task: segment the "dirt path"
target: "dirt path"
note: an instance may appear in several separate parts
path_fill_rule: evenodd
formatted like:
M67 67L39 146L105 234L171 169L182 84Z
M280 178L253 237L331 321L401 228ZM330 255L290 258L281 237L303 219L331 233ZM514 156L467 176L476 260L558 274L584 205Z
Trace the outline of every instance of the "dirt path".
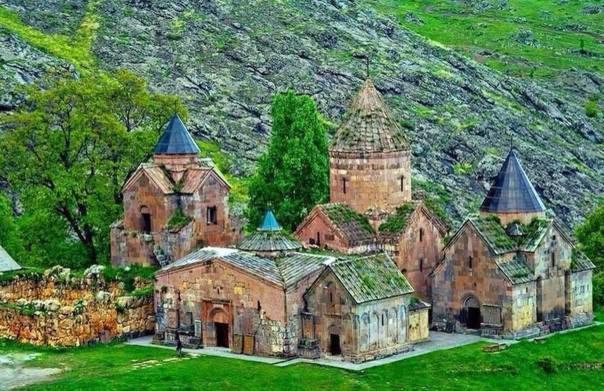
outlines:
M0 390L7 390L31 384L50 379L54 375L62 371L57 368L38 368L25 366L25 363L35 358L38 354L14 353L5 353L0 355Z

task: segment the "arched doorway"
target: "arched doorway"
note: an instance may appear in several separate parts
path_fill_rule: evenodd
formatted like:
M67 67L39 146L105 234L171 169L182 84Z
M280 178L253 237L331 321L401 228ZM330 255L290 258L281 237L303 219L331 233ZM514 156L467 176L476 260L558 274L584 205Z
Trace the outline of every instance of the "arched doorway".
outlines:
M216 341L216 346L221 347L230 348L229 341L229 321L228 316L224 310L220 309L212 311L211 318L214 325Z
M465 299L464 304L464 309L466 320L466 327L470 329L480 329L481 325L481 319L480 304L478 300L475 296L471 295Z

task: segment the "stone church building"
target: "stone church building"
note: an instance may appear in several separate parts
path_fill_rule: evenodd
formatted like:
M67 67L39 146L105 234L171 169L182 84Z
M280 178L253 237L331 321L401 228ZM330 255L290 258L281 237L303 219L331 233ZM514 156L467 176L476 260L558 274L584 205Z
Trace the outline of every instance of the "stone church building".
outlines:
M142 163L123 185L124 218L111 226L111 260L114 265L136 264L149 265L164 265L188 254L195 249L206 246L229 245L238 242L242 230L230 220L228 201L230 186L224 177L211 161L199 157L200 150L178 115L174 115L168 123L154 149L153 156L150 162Z
M238 249L226 248L204 248L162 268L156 275L155 293L157 322L155 339L157 343L172 344L177 336L187 346L195 347L204 346L229 348L232 352L270 356L317 358L323 356L340 356L347 360L361 362L411 349L412 344L428 338L428 305L414 298L412 287L390 258L384 254L351 258L347 257L311 254L291 251L296 244L282 232L271 212L267 212L258 231L242 241Z
M547 216L544 205L521 165L516 150L511 149L499 173L482 204L479 215L468 217L443 250L443 260L434 271L432 287L433 319L435 325L444 328L446 323L456 323L459 328L480 329L483 335L504 335L512 338L540 334L590 323L593 317L592 300L592 277L593 263L576 249L570 236L554 218Z
M337 131L329 148L330 174L330 203L316 206L296 229L295 236L308 247L318 247L351 254L386 252L392 257L398 267L412 283L417 294L428 301L430 294L430 274L440 258L440 254L447 231L446 225L420 200L412 200L411 167L411 155L409 141L388 108L372 81L368 78L352 101L342 124Z
M113 264L159 264L163 267L155 274L156 343L173 344L177 338L190 347L222 347L238 353L288 357L340 357L357 363L410 350L414 343L428 339L429 326L450 330L479 329L482 334L515 337L538 334L591 322L592 263L574 247L572 239L556 220L547 215L544 206L523 169L515 150L511 151L481 207L480 215L469 217L446 244L448 228L420 197L412 198L410 145L408 140L371 80L367 80L354 98L329 148L330 174L330 203L316 205L291 235L282 230L271 210L267 210L258 229L241 239L241 229L230 220L228 199L230 186L211 161L198 157L199 150L177 115L171 119L156 146L151 162L141 164L124 184L124 218L111 227L111 252Z

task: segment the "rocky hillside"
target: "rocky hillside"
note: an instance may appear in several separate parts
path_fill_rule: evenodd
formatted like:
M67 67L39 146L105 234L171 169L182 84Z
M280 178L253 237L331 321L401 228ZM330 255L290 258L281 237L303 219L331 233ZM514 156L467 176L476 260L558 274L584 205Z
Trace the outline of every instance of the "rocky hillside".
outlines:
M396 21L377 12L365 1L343 0L96 0L30 1L26 7L19 0L1 0L0 15L0 109L18 105L17 86L37 78L44 69L73 63L81 68L99 67L109 69L124 66L146 77L154 88L184 97L192 117L189 125L196 135L217 141L234 159L233 171L241 174L249 172L270 131L269 103L274 92L290 88L313 95L326 117L337 125L347 104L365 76L364 53L370 53L372 77L412 140L416 186L441 197L455 220L476 209L504 157L512 139L521 152L524 165L547 205L555 210L567 223L576 223L604 190L604 118L601 113L593 118L585 115L585 95L604 92L604 75L582 71L568 71L572 85L508 77L401 27ZM90 48L91 62L83 62L72 52L47 46L36 32L61 38L74 36L74 42ZM34 28L19 26L9 8ZM90 39L88 47L78 35L88 32Z

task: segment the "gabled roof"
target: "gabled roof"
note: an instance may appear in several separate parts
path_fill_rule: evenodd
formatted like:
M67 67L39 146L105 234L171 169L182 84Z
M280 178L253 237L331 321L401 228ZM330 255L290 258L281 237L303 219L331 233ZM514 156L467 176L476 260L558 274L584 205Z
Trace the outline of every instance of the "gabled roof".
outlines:
M448 230L447 225L421 201L411 201L403 204L396 208L386 219L380 226L379 229L381 238L389 240L398 237L407 230L411 222L415 220L413 216L417 213L423 213L428 220L436 227L443 236L447 234Z
M146 176L151 182L153 182L163 194L174 194L178 186L180 194L193 194L209 177L214 176L218 181L223 182L226 187L230 188L229 184L215 167L194 166L187 168L178 184L174 183L169 172L162 167L154 163L142 163L132 175L127 180L122 188L122 192L127 191L129 187L136 183L142 175Z
M184 124L178 115L179 114L174 114L167 124L154 149L154 154L198 154L200 151L197 145Z
M255 232L247 236L239 243L238 248L242 250L257 252L277 252L294 250L303 247L299 242L289 237L282 229L271 210L266 210L261 224Z
M333 261L332 257L299 253L292 253L280 258L265 258L248 252L225 248L213 248L209 247L194 252L161 269L158 273L174 271L181 268L211 261L224 262L236 268L253 275L273 284L286 288L290 287L301 279L324 268L326 264Z
M596 267L590 259L581 251L577 249L573 249L571 261L571 271L576 272L595 269Z
M532 213L545 211L545 207L520 163L516 150L512 147L500 171L487 194L480 208L481 211L492 213Z
M286 287L293 285L301 279L325 267L325 264L332 262L334 258L318 255L299 253L292 253L283 257L275 259L275 263L280 271L281 275Z
M499 268L504 274L512 284L517 284L529 282L535 279L534 276L529 267L522 257L514 256L512 260L497 260L496 262Z
M339 152L387 152L408 150L408 142L396 120L393 119L381 95L377 90L371 80L367 79L349 107L343 123L337 131L330 147L330 151Z
M338 236L347 241L350 246L369 244L376 241L376 235L366 216L360 214L345 204L339 203L329 203L315 206L309 214L299 226L295 232L298 233L317 216L323 217L332 228Z
M367 257L342 258L335 261L327 266L335 275L357 304L377 300L408 294L414 291L410 284L403 274L398 269L392 260L385 253Z
M21 269L21 267L6 251L1 245L0 248L0 272L5 272L10 271L17 270Z

